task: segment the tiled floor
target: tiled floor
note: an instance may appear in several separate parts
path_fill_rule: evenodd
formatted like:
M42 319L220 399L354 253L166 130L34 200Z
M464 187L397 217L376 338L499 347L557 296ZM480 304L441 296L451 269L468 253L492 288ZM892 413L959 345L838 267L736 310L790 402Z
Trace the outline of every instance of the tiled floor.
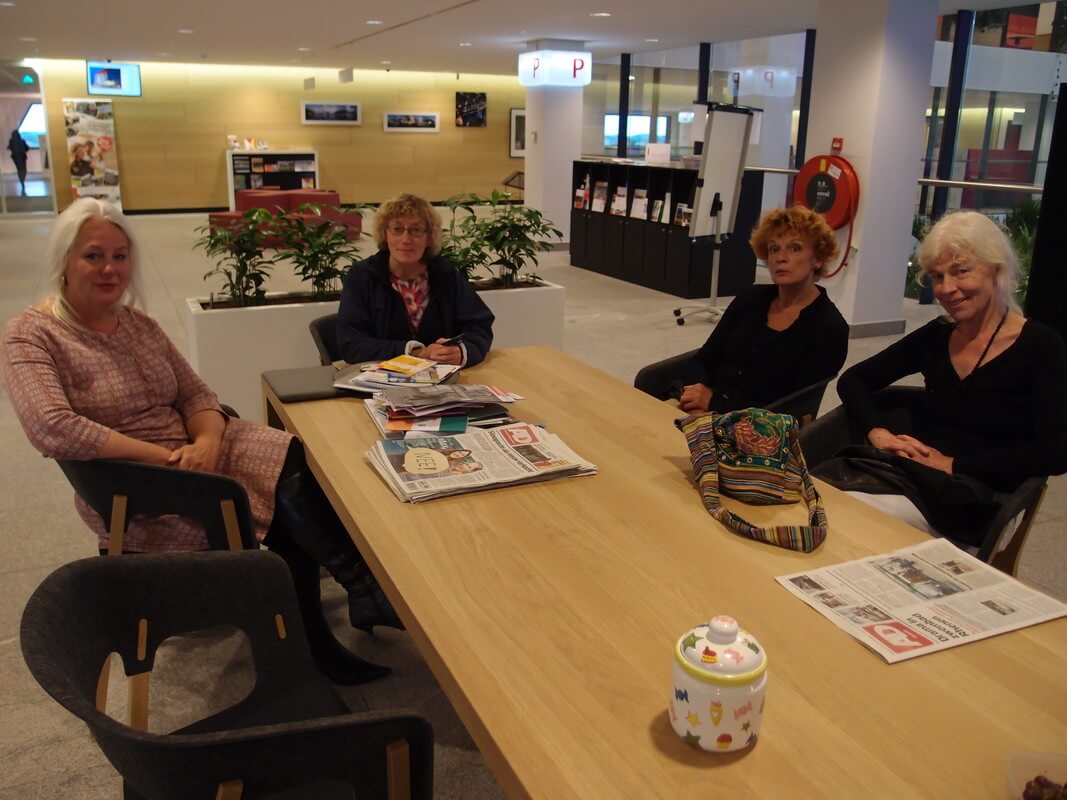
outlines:
M0 797L39 798L68 797L96 798L115 797L115 777L82 727L43 694L25 671L18 649L18 622L24 602L43 576L60 563L95 554L95 545L73 509L70 489L54 464L40 457L26 441L5 393L0 398L0 444L5 454L0 470L3 492L0 521L5 538L5 557L0 575L0 703L9 721L0 734L0 759L7 767L0 776ZM679 328L670 312L681 300L571 267L565 252L544 255L540 274L567 287L565 350L592 365L629 382L641 365L700 345L709 333L710 322L698 318ZM501 792L405 635L388 635L370 644L342 624L343 602L338 595L331 605L341 637L367 657L395 665L398 671L388 680L343 691L352 707L390 708L402 704L432 717L439 747L436 796L475 799L499 797ZM202 215L134 217L143 248L142 262L150 311L183 351L187 342L181 311L184 297L204 294L203 275L208 267L202 255L192 250L196 226L205 222ZM49 217L0 220L0 317L6 319L43 295L42 258ZM1067 537L1067 478L1054 478L1022 559L1019 577L1067 600ZM847 364L855 363L885 347L894 337L852 340ZM910 329L930 318L938 309L907 302L903 311ZM295 288L296 279L279 274L271 288ZM823 411L838 404L832 386L824 400Z

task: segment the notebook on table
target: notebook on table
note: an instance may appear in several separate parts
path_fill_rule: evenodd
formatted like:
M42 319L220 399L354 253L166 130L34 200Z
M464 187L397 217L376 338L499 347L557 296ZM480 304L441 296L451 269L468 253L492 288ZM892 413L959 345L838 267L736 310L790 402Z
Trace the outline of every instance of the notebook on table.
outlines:
M263 378L282 402L300 402L338 397L352 394L333 387L337 369L331 365L272 370L263 373Z

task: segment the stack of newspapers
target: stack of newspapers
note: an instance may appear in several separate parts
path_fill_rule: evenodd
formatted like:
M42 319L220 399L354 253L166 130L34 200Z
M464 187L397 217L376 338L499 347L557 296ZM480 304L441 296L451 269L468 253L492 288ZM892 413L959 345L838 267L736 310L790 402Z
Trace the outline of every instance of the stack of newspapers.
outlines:
M540 427L524 423L514 424L452 436L430 436L413 439L390 439L377 442L365 455L370 462L401 501L418 502L445 496L505 486L562 478L595 474L597 467L573 451L557 436Z
M405 355L401 355L382 362L369 362L352 366L339 371L335 377L333 387L363 392L375 391L394 386L426 386L439 384L453 377L461 369L457 366L438 364L434 361Z

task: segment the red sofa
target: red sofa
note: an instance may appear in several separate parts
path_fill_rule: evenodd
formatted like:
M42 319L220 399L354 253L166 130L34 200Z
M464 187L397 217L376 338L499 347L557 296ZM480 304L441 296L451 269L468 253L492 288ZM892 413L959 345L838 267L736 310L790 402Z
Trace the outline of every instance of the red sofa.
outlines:
M340 208L340 198L337 192L315 189L278 190L274 189L247 189L236 192L235 211L215 212L209 214L209 225L213 228L217 226L232 226L241 220L245 211L253 208L278 209L291 212L306 204L321 205L321 215L309 214L299 214L310 223L327 218L343 229L348 240L355 240L361 237L363 219L359 213ZM265 243L267 247L274 247L282 242L276 237L268 237Z

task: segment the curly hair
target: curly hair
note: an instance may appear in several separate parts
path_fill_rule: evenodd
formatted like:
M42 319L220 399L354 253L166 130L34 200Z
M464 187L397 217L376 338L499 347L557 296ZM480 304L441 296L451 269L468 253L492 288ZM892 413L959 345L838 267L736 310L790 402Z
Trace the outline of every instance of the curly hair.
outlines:
M749 240L750 245L759 259L767 261L769 241L775 236L785 232L793 233L804 239L812 245L818 266L815 273L818 278L824 276L829 268L829 262L835 258L839 251L836 237L823 216L801 205L794 205L786 209L773 209L764 213L753 230Z
M439 219L429 202L418 196L408 193L401 193L382 204L375 213L374 220L375 240L379 250L387 250L387 238L386 229L389 223L402 217L415 216L421 218L428 232L427 237L426 256L434 256L440 252L442 241L442 230Z

